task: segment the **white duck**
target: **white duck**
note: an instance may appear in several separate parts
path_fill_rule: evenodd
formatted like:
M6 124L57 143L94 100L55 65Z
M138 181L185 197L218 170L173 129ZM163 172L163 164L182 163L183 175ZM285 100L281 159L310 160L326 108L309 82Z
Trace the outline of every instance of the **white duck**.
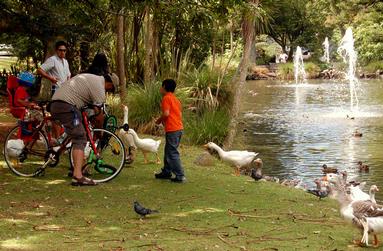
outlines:
M19 139L9 139L7 143L7 153L9 157L13 157L16 158L21 154L24 147L24 143L23 140Z
M207 148L209 150L215 150L218 154L221 160L231 165L236 168L235 171L235 175L238 176L240 175L240 169L245 167L251 164L255 159L255 158L258 154L258 153L246 151L225 151L220 147L214 143L210 142L203 147Z
M11 161L15 167L19 165L19 155L21 154L24 147L25 146L23 140L19 139L12 139L8 140L6 148L7 156L11 158Z
M152 152L150 153L155 153L157 160L157 164L160 164L161 162L158 155L158 150L161 143L161 140L156 140L149 138L147 138L141 139L133 129L129 129L128 132L130 134L133 136L134 142L138 149L139 149L143 152L144 156L144 159L145 163L148 163L147 157L147 153Z
M370 200L361 200L353 201L350 194L346 193L345 189L340 186L337 186L338 191L337 195L337 199L339 202L341 207L340 211L342 215L347 221L351 222L359 228L363 230L363 235L361 241L357 244L364 244L368 247L368 237L369 233L374 233L374 245L378 246L379 242L376 234L383 233L383 206L375 203Z
M122 105L124 111L124 115L122 128L119 129L116 133L117 135L121 140L124 146L126 154L126 159L132 161L128 158L132 157L130 155L131 148L137 149L135 148L137 148L134 142L133 136L126 131L125 131L124 127L128 126L128 118L129 110L127 106L126 105Z

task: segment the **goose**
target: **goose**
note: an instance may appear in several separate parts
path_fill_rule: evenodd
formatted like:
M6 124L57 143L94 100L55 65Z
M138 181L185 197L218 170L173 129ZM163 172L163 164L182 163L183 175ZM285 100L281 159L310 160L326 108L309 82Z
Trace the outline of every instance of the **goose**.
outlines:
M124 146L126 154L125 156L126 156L125 162L129 164L133 163L135 149L137 148L134 142L133 136L132 135L128 133L129 126L128 119L129 110L127 106L126 105L122 105L122 107L124 111L123 123L119 130L116 133L117 135L121 140Z
M364 244L368 247L368 235L373 232L374 236L374 246L379 246L379 241L377 235L378 234L383 232L383 206L377 204L370 200L361 200L353 201L350 195L341 187L337 185L338 193L337 199L340 204L340 211L343 218L352 223L357 227L363 231L362 239L356 243L361 245Z
M147 154L148 152L155 153L157 160L156 164L160 164L161 162L158 155L158 150L161 143L161 140L156 140L149 138L141 139L133 129L130 129L129 128L128 133L132 135L133 137L134 142L137 148L141 150L143 152L145 164L149 163L148 162L147 158Z
M358 164L359 172L369 172L369 166L365 164L364 165L362 161L358 161Z
M369 190L368 194L366 193L362 190L366 184L366 182L359 183L359 182L354 181L346 182L347 178L347 172L342 172L342 178L338 175L334 174L327 174L325 179L323 179L332 183L338 183L338 186L348 187L350 192L350 197L353 201L362 200L370 200L375 203L376 203L375 197L375 193L380 191L376 185L372 185Z
M235 167L235 175L239 177L241 168L244 168L249 166L255 159L255 158L258 154L258 153L246 151L225 151L220 147L216 144L212 142L207 143L209 144L204 145L205 148L209 150L210 153L217 152L218 155L221 160L225 162L234 167Z
M322 168L322 172L325 173L338 173L338 169L336 168L331 168L326 165L327 164L323 164Z
M379 190L377 186L376 185L372 185L370 188L369 192L370 198L370 200L374 203L376 203L375 194L377 192L379 192Z

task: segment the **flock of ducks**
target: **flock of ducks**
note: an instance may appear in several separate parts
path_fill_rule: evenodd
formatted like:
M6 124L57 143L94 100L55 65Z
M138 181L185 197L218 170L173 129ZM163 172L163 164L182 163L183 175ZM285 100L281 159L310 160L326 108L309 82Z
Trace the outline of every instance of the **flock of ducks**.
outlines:
M261 180L276 182L287 186L305 189L307 192L316 196L320 199L327 197L335 199L339 202L341 215L350 222L362 231L362 238L354 243L368 246L369 233L374 235L374 246L379 246L379 241L377 235L383 232L383 205L376 204L375 195L379 190L376 185L372 185L367 194L362 190L365 186L365 182L361 183L347 180L347 172L325 165L322 166L323 177L315 180L316 189L306 189L305 185L302 186L300 180L286 180L280 181L278 178L264 175L262 172L263 163L261 159L257 158L258 153L246 151L226 151L213 142L209 142L205 147L211 155L216 156L224 162L234 167L236 176L241 173L249 175L256 181ZM356 167L359 172L369 172L369 166L359 160Z
M238 177L241 173L247 175L251 176L254 180L262 180L276 182L289 187L302 188L300 179L288 179L280 180L277 177L267 176L262 173L263 163L261 159L257 157L259 153L252 152L248 151L240 151L236 150L232 151L226 151L216 144L212 142L210 142L203 146L207 149L210 154L217 157L224 162L234 167L234 175Z
M343 218L354 225L362 231L362 239L358 241L355 244L368 246L369 233L374 235L374 246L379 246L379 241L377 235L378 234L383 232L383 205L376 204L375 193L379 191L378 187L375 185L371 186L368 194L361 189L365 186L365 183L360 183L353 181L347 182L347 172L342 172L339 174L335 174L331 173L326 175L322 180L329 183L324 185L327 189L330 196L338 201L340 205L340 211Z

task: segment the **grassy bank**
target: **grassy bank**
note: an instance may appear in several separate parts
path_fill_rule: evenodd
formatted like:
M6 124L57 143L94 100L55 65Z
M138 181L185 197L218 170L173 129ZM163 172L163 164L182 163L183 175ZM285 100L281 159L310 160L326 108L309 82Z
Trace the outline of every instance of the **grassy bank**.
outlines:
M294 64L292 63L287 63L283 64L278 64L277 73L277 75L278 79L287 80L295 79L294 78ZM321 68L316 64L312 62L305 62L304 65L307 79L308 78L309 79L318 77L320 72L321 72Z
M0 168L0 188L2 192L0 199L0 249L5 250L344 250L349 246L353 237L359 236L357 231L342 222L339 216L337 203L327 199L321 201L299 190L284 187L273 183L255 182L247 177L235 177L231 175L232 169L217 161L213 167L201 167L193 164L194 159L202 152L202 148L183 145L181 149L183 163L187 172L188 184L172 184L166 181L154 180L153 173L160 168L156 164L143 165L142 154L138 154L138 159L131 168L127 168L112 182L94 187L85 187L75 188L68 185L69 181L65 176L65 168L68 164L67 160L62 160L61 166L47 171L45 177L29 179L25 179L14 176L5 168ZM135 199L146 206L159 209L159 214L140 220L132 209L132 203Z
M11 65L12 65L16 64L17 60L17 58L15 57L10 57L0 56L0 70L2 71L4 69L8 71L11 69Z

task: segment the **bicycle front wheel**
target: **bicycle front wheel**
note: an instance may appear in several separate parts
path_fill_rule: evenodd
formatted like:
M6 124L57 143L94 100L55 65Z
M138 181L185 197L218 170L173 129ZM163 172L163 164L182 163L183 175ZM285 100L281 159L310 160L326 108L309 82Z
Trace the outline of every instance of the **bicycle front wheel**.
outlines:
M111 180L117 176L121 171L124 165L125 159L125 152L123 144L119 138L113 133L107 130L103 129L93 129L92 133L96 146L99 156L96 156L90 145L89 140L84 150L84 158L83 173L87 174L91 178L98 183L107 182ZM73 147L70 150L70 163L72 168L74 168Z
M5 140L3 153L4 153L5 162L6 162L11 171L17 175L25 177L32 177L37 175L41 171L41 167L44 165L46 157L45 157L48 150L48 142L44 134L40 131L35 135L30 137L28 140L24 140L20 139L19 126L17 126L10 131Z

